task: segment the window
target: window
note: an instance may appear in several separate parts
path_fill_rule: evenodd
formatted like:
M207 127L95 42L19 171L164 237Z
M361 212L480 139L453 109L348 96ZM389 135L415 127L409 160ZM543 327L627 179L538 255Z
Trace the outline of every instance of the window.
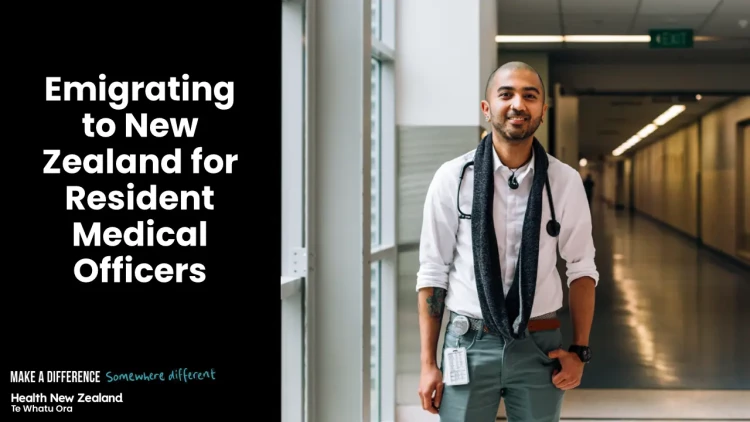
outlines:
M395 36L395 0L371 0L371 18L370 97L371 186L370 191L371 230L370 279L371 306L370 407L371 421L375 422L395 420L396 324L397 257L396 248L396 162L395 123L395 79L393 43Z
M282 308L280 329L282 333L282 422L299 422L304 420L305 380L305 333L304 329L305 311L305 279L306 273L304 241L305 237L305 205L304 194L306 162L304 153L305 135L304 109L305 105L305 49L302 41L305 28L304 0L282 1L282 134L282 175L281 192L282 196L281 291Z
M379 296L381 279L380 275L381 271L381 264L379 260L371 263L371 345L370 367L371 391L370 401L371 405L370 409L371 417L371 421L381 421L380 414L381 401L380 398L380 382L381 378L380 369L380 363L381 359L380 352L380 319L381 305Z
M380 164L381 158L380 137L380 102L381 104L380 86L381 82L380 71L381 64L377 59L371 58L371 151L371 246L377 246L381 244L381 190L380 186L381 176L381 169Z
M378 247L381 243L381 169L380 105L381 101L380 82L380 63L376 58L371 58L371 165L371 247ZM371 339L371 366L370 370L371 386L371 421L380 421L380 345L381 339L379 329L380 325L380 261L371 262ZM373 5L373 19L375 14ZM378 0L372 0L374 4Z
M381 4L381 0L371 0L371 30L372 38L379 40L381 39L381 25L380 18Z
M326 280L348 280L348 284L335 292L344 295L371 319L359 327L370 330L369 345L366 331L362 331L364 346L360 371L370 373L369 385L351 386L353 396L369 396L369 409L354 409L358 400L352 400L345 410L349 414L368 412L372 422L395 420L397 254L396 249L396 178L394 40L395 0L371 0L350 16L347 12L315 9L315 3L305 0L283 0L282 5L282 281L282 414L283 422L298 422L340 413L342 402L329 402L326 382L336 364L328 350L337 345L317 343L318 333L335 331L336 318L319 318L334 307L329 289L317 289L321 282L315 276L327 270ZM317 267L307 275L306 248L309 241L311 255L331 257L340 254L352 259L362 259L361 251L368 244L343 246L335 242L315 240L348 231L362 240L369 228L370 236L369 272L361 273L360 267L339 269L328 260L311 260ZM348 131L370 122L369 146L364 151L337 147L352 140L337 125L342 117L310 104L350 104L354 99L371 108L360 117L355 108L347 108ZM362 177L360 157L371 165L369 203L364 213L356 205L339 211L347 217L337 221L338 213L323 212L334 202L320 199L338 196L342 188L366 203L369 193L349 183L340 183L342 177ZM352 34L352 19L361 19L362 11L371 13L369 37L372 45L369 70L365 57L355 57L353 44L343 51L318 47L334 45L340 34ZM338 76L319 71L330 66L347 66L356 62L365 79L370 72L369 99L362 79L349 73L343 80L346 90L340 88ZM347 375L342 377L348 388L356 377L350 375L353 362L360 363L352 354L345 362ZM340 153L347 165L334 176L321 169L329 169ZM323 15L326 28L316 28L317 20L309 17ZM309 87L308 73L325 82ZM351 275L355 273L364 285L353 287ZM370 293L370 312L366 303L355 299ZM366 24L356 36L368 36Z

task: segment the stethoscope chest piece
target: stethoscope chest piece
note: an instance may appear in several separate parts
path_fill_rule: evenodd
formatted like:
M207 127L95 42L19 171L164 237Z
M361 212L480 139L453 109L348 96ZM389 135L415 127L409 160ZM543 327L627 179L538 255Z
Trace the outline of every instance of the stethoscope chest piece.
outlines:
M470 325L468 318L462 315L458 315L451 323L451 331L454 335L461 336L465 334L469 331Z
M553 220L549 220L546 226L547 231L550 236L555 237L559 235L560 231L560 224L557 220L551 219Z

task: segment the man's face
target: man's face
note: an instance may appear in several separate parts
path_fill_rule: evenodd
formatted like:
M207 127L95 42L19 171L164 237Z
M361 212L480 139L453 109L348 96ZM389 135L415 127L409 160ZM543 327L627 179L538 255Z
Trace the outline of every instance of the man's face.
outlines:
M482 108L485 115L490 117L490 122L500 135L510 141L524 141L533 135L539 126L548 106L544 103L543 90L539 77L535 72L524 69L499 70L494 77L494 81L489 87L486 100L482 102Z

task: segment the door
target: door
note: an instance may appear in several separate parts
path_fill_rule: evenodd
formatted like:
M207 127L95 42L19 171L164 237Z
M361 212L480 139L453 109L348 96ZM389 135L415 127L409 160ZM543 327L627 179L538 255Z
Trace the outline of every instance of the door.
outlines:
M743 121L738 128L738 158L739 162L737 167L738 187L737 213L738 219L738 251L740 256L750 262L750 121Z

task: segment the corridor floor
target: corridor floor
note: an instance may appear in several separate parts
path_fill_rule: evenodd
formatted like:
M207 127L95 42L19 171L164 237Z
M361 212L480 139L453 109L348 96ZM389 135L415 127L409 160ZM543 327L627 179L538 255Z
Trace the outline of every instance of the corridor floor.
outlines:
M600 281L597 291L595 316L590 340L594 357L586 369L580 388L653 389L750 389L750 353L744 344L750 336L750 271L697 245L695 241L646 217L612 209L601 203L596 203L593 210L595 242ZM566 310L561 316L565 339L571 339L572 331L569 314Z
M600 282L597 291L595 316L590 339L594 358L586 368L581 386L567 393L563 409L563 421L583 420L590 421L725 421L750 420L750 351L743 344L750 336L750 270L697 245L695 241L644 216L615 210L597 201L592 210ZM397 421L422 422L439 420L421 409L416 394L419 376L418 356L419 336L414 309L412 268L403 268L404 284L400 288L399 309L399 361ZM566 348L572 333L569 314L566 307L560 312ZM504 410L501 404L497 420L504 420ZM564 262L560 262L561 276L565 270Z

